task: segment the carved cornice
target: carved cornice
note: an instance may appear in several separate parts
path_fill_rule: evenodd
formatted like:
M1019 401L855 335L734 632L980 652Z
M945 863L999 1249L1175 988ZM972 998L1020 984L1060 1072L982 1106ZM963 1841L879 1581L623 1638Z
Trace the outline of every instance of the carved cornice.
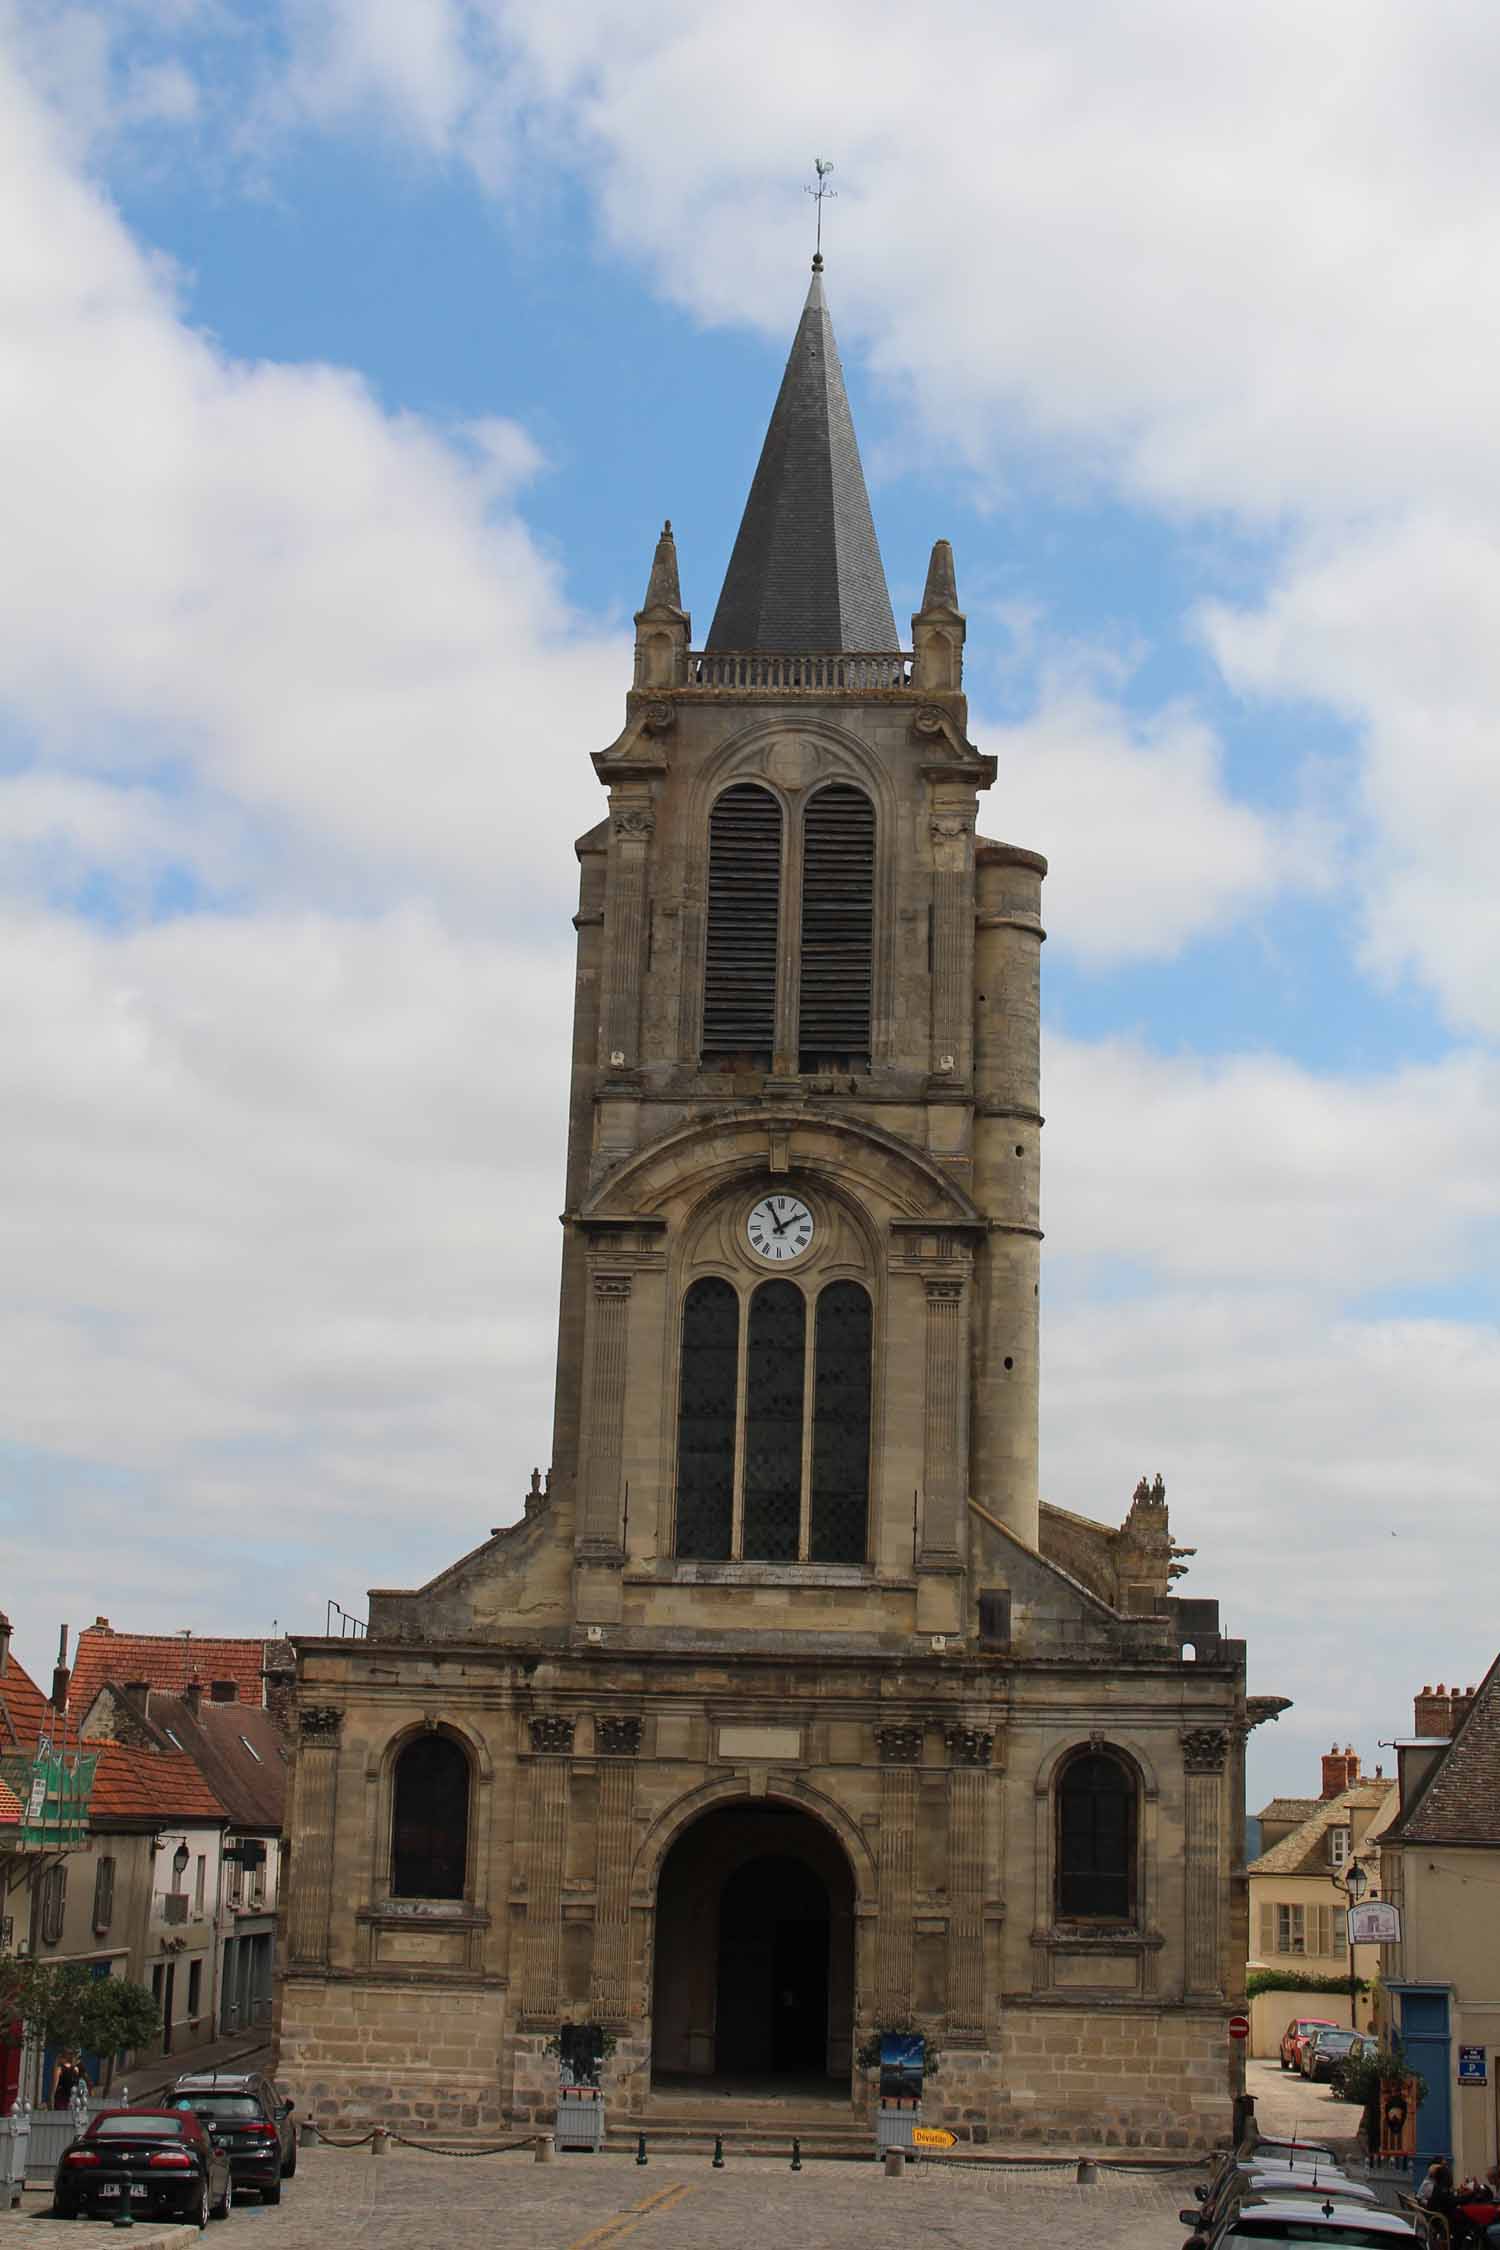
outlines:
M1229 1733L1226 1727L1199 1727L1184 1730L1180 1736L1186 1772L1190 1774L1213 1774L1223 1771L1228 1751Z
M991 1761L994 1739L993 1731L956 1727L947 1728L944 1737L952 1763L956 1766L971 1768L988 1768Z
M299 1708L297 1716L300 1736L305 1742L329 1744L336 1740L342 1726L344 1714L341 1708L333 1705L304 1705Z
M568 1755L572 1751L575 1722L572 1718L558 1715L546 1715L530 1718L529 1729L532 1752L538 1754Z
M875 1728L875 1737L882 1766L915 1766L920 1763L925 1730L919 1725L905 1724L892 1724Z

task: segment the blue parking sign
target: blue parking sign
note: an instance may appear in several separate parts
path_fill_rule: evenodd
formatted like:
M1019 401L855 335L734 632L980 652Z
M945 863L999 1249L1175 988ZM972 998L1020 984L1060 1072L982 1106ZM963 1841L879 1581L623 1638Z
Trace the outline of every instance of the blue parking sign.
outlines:
M1457 2076L1459 2084L1482 2085L1487 2084L1486 2051L1483 2045L1459 2045L1458 2050L1458 2065Z

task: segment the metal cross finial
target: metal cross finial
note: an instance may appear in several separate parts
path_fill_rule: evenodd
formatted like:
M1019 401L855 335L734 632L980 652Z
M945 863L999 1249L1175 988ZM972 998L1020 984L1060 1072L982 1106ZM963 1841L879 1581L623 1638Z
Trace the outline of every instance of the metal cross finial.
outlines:
M818 185L805 187L805 192L814 198L817 214L815 256L813 263L814 271L822 271L821 236L822 202L828 198L836 198L838 192L827 186L827 179L834 168L833 161L815 157L814 162Z

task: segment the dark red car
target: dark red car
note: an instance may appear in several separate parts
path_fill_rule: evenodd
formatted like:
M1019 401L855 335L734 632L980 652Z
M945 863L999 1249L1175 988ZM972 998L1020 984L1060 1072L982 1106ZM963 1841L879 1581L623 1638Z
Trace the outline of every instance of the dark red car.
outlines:
M55 2175L53 2212L57 2217L115 2217L128 2210L133 2217L175 2217L201 2225L229 2216L231 2189L230 2161L192 2113L135 2109L101 2112L63 2153Z
M1283 2070L1300 2070L1302 2047L1305 2041L1315 2036L1320 2030L1336 2028L1331 2019L1296 2017L1287 2026L1280 2043L1280 2063Z

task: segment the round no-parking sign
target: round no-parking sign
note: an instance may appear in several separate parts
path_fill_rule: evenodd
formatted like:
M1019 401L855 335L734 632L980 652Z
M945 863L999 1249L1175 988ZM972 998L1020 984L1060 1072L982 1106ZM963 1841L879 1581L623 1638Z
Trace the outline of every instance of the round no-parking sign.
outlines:
M1228 2035L1234 2040L1244 2040L1248 2038L1250 2030L1249 2017L1243 2014L1236 2014L1229 2017L1227 2025Z

